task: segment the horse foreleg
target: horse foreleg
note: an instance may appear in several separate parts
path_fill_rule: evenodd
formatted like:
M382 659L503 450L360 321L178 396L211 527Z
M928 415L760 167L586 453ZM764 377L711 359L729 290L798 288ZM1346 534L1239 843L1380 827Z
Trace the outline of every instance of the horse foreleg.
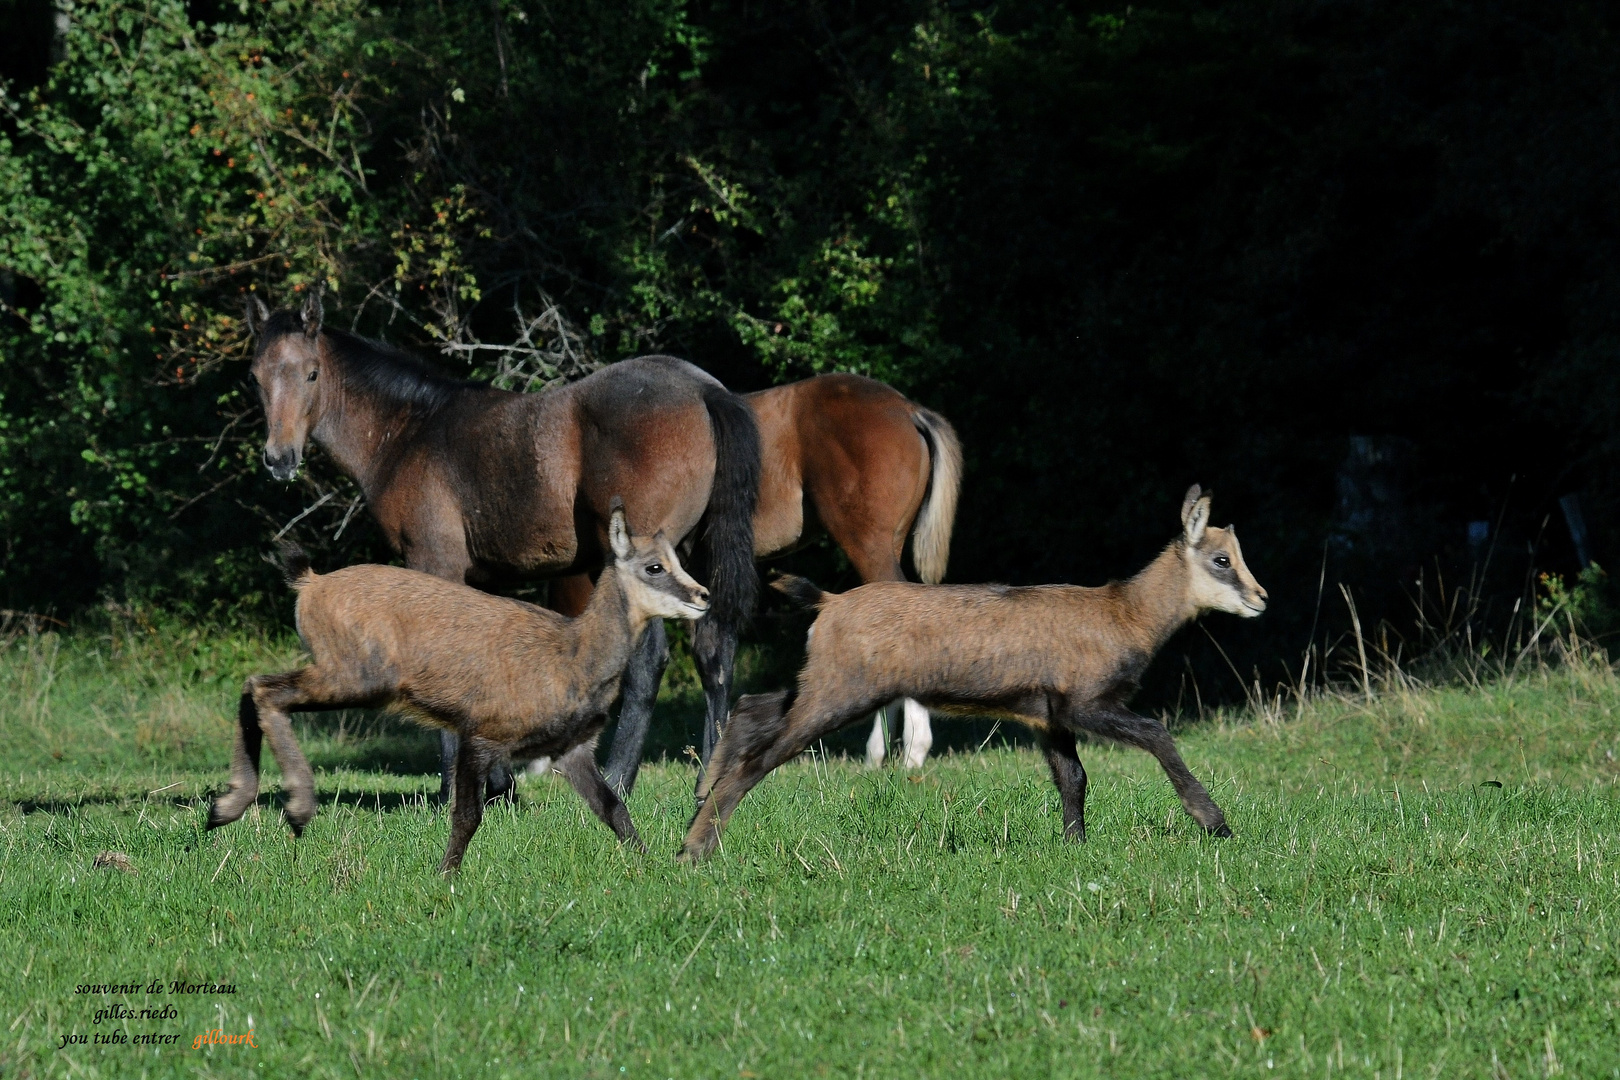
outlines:
M662 675L668 660L667 637L663 620L649 622L637 644L623 679L619 717L605 772L605 780L609 787L627 797L635 785Z

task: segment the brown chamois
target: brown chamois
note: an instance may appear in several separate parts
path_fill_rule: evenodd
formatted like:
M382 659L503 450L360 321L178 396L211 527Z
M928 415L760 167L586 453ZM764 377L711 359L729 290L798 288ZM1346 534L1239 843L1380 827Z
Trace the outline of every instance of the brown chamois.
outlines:
M736 805L764 776L817 740L897 697L910 697L939 712L1010 717L1039 732L1063 807L1065 836L1083 841L1086 775L1076 753L1076 733L1085 732L1143 748L1158 758L1189 814L1214 836L1231 836L1222 813L1181 759L1163 723L1134 714L1126 706L1150 660L1177 629L1208 609L1255 617L1266 608L1266 593L1249 573L1233 529L1208 528L1210 497L1193 485L1182 506L1183 533L1134 578L1096 588L921 585L897 582L870 583L839 595L824 593L803 579L783 577L772 584L818 611L796 689L742 697L716 750L681 857L698 860L710 854Z
M289 713L354 707L393 708L427 725L452 729L461 737L455 767L452 830L441 871L455 870L482 818L485 784L492 765L513 755L557 758L556 768L621 840L642 846L626 809L599 774L593 751L638 637L650 619L698 619L708 608L708 591L686 573L662 532L639 542L630 535L621 501L615 498L608 525L607 549L613 553L584 612L575 618L396 566L360 565L317 576L300 550L288 549L288 578L298 592L297 627L313 663L296 671L248 678L241 698L230 788L211 804L209 829L237 821L258 796L261 735L267 732L287 790L286 818L297 836L316 812L312 773L292 734Z

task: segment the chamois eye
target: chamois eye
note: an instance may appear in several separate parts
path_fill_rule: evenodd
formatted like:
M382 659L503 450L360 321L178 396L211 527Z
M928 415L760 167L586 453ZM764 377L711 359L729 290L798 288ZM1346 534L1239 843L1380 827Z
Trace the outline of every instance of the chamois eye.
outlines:
M1230 559L1224 555L1216 555L1213 560L1215 566L1222 569L1226 569L1230 567Z
M646 568L646 573L650 576L662 575L665 571L661 564L655 562L650 564Z
M318 370L309 372L306 382L316 382L318 375Z

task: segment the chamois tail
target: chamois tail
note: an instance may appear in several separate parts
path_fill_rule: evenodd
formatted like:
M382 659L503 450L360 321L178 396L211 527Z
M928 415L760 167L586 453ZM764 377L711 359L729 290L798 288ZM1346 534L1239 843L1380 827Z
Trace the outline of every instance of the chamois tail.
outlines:
M285 541L279 545L280 556L278 564L282 570L287 584L295 590L301 589L315 576L309 556L297 543Z
M913 559L918 573L923 583L936 584L944 580L958 499L963 463L961 446L953 427L940 415L920 406L913 406L913 422L929 445L932 461L932 468L929 492L916 520L913 532Z
M707 388L703 396L710 419L716 454L716 463L705 527L700 531L699 544L708 574L711 603L709 618L722 625L739 629L752 615L757 598L758 576L755 568L753 523L761 477L761 450L758 429L751 409L740 397L717 385Z
M819 609L828 594L807 579L795 575L779 574L770 583L772 588L782 593L801 606L811 610Z

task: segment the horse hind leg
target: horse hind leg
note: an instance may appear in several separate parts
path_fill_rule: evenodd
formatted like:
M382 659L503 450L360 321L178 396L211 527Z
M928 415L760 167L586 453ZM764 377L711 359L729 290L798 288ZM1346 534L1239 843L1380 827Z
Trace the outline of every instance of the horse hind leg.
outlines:
M904 767L911 771L918 771L923 768L933 742L929 711L917 701L908 698L902 700L904 715Z
M872 729L865 747L867 767L873 769L881 768L887 758L889 734L889 716L893 704L877 711L874 715Z
M238 821L257 798L260 782L260 764L263 732L251 692L245 690L240 699L229 790L213 798L206 827L211 830Z
M709 615L697 621L692 641L694 660L704 688L706 705L701 754L701 761L705 769L720 738L722 723L727 716L738 635L737 627L719 623ZM700 774L699 785L703 782Z

